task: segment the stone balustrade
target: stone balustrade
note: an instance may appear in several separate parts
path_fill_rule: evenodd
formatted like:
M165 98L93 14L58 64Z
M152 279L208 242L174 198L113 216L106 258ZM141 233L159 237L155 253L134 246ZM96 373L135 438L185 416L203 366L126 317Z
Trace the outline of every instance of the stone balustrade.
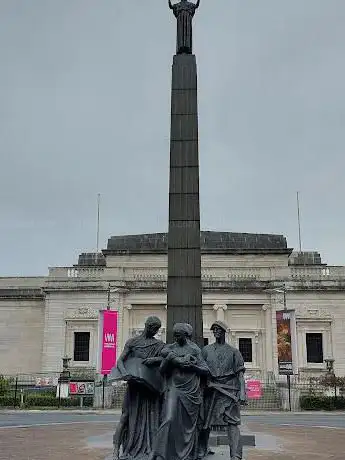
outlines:
M227 269L221 268L207 268L202 270L202 279L205 281L220 280L272 280L277 279L278 274L276 269L266 267L262 268L255 267L253 268L231 268ZM119 272L121 280L138 281L146 280L151 281L166 281L167 277L167 270L163 268L148 267L142 268L137 267L135 268L124 268ZM105 267L58 267L49 269L49 278L102 278L105 270Z
M276 280L289 281L330 281L345 280L345 267L339 266L290 266L286 268L263 267L204 268L202 271L202 281L224 280L239 281L271 281ZM58 267L49 269L49 278L83 278L98 279L103 278L106 267ZM122 268L120 276L121 280L136 281L166 281L167 277L167 270L163 268L147 267L143 268L135 267L133 268Z
M325 281L329 280L330 281L345 280L345 266L290 266L290 279L294 281L295 280Z
M206 268L202 269L202 280L206 281L219 280L273 280L277 278L277 270L265 267L263 268L252 267L254 268L231 268L227 269L223 268ZM133 268L129 269L125 269L123 273L124 275L124 279L141 281L142 280L150 280L165 281L167 278L167 270L162 268L161 269L149 268Z
M52 278L102 278L104 271L104 267L55 267L53 268L49 268L49 277Z

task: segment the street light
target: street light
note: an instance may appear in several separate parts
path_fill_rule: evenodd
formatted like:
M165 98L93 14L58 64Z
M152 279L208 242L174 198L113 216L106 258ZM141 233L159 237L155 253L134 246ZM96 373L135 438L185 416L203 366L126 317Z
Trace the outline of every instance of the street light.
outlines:
M67 398L69 393L69 384L71 377L71 375L69 369L69 363L72 359L65 355L62 359L63 363L63 369L61 373L60 374L58 381L58 397L59 401L58 403L58 407L60 407L61 402L61 398Z
M67 356L65 356L62 358L63 364L63 369L64 371L68 370L69 366L69 363L71 360L72 359Z
M337 382L335 373L334 366L335 359L331 357L327 358L325 358L324 361L326 365L328 375L331 377L331 382L333 383L334 389L334 400L336 404L337 396Z
M106 374L103 375L102 384L102 407L104 410L105 406L105 388L107 384L108 375ZM106 308L108 311L111 310L111 293L115 292L118 290L116 289L111 290L111 285L109 281L108 285L107 294L107 306Z
M266 290L271 293L273 292L276 293L283 294L283 301L284 311L287 311L286 291L286 289L285 285L276 288L268 289ZM286 375L288 390L288 395L289 409L290 413L292 411L291 392L291 377L290 373L287 373Z
M330 358L332 357L328 358L325 358L324 361L326 365L327 371L330 374L334 374L334 358Z

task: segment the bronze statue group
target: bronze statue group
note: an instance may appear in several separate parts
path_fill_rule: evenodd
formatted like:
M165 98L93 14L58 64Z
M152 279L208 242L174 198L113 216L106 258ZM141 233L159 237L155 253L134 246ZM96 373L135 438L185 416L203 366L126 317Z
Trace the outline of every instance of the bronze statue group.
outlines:
M166 344L155 337L161 326L161 321L156 317L149 317L146 321L144 332L139 336L129 339L110 376L110 381L123 380L127 382L121 418L114 435L114 460L200 460L213 453L209 449L209 438L211 430L227 431L229 443L231 460L242 460L242 451L239 426L241 422L240 407L246 400L244 374L245 370L243 358L239 350L226 343L225 339L227 327L222 321L215 321L211 326L216 342L201 348L191 340L193 331L189 324L179 323L174 325L174 343Z

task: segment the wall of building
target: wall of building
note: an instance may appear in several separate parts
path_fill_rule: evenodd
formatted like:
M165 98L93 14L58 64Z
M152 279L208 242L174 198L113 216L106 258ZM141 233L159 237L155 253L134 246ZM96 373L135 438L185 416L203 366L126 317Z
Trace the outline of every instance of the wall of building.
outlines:
M287 307L296 310L297 339L298 343L297 352L297 358L298 368L303 372L317 372L325 368L324 363L307 363L306 338L306 333L321 333L323 340L323 352L324 358L333 357L335 360L335 370L338 375L345 375L345 291L339 291L327 290L309 291L287 292Z
M237 347L241 338L248 338L252 339L253 355L253 361L246 364L248 371L254 375L262 371L267 372L272 370L272 314L270 309L267 313L263 306L269 302L269 296L265 293L257 294L222 292L205 292L203 298L204 303L203 308L204 337L211 344L214 340L210 327L215 320L221 320L226 322L230 329L227 339L228 342ZM127 293L123 313L124 318L123 327L124 331L128 331L121 344L121 349L124 345L124 341L133 334L140 333L144 328L146 318L150 315L158 316L162 322L161 339L165 341L166 323L166 296L164 292L134 292Z
M0 374L12 375L17 374L28 374L40 372L41 368L41 364L44 324L44 300L6 300L0 300Z
M106 308L109 282L111 286L110 307L119 311L117 345L118 353L122 350L126 340L143 329L146 317L156 315L162 319L161 339L165 339L166 316L166 293L164 289L167 259L165 255L107 256L107 267L103 269L51 269L49 278L0 278L0 373L33 373L41 371L49 373L60 371L64 354L71 357L71 366L83 370L97 369L99 337L98 324L99 310ZM203 255L203 272L207 287L203 293L204 337L212 342L213 338L209 328L216 318L225 321L230 327L228 342L237 347L240 339L251 339L253 360L245 365L250 373L277 373L276 324L276 311L284 308L282 294L268 292L267 281L277 284L286 283L287 291L287 308L296 310L296 351L295 356L296 370L307 374L318 373L326 368L324 363L308 363L306 357L306 334L313 332L322 333L324 357L334 357L337 375L345 375L345 283L341 281L342 267L298 267L288 267L287 255L230 255ZM90 332L90 356L88 362L74 362L74 332ZM44 286L41 299L32 299L32 291L40 286ZM207 275L212 279L223 279L222 283L207 283ZM18 291L22 296L13 296ZM7 297L10 291L12 298Z
M97 368L98 352L98 324L99 310L106 308L106 291L102 289L101 282L97 291L94 286L88 290L83 285L83 289L67 289L66 286L61 286L61 291L55 287L54 291L48 291L46 295L46 303L44 323L44 333L42 363L42 371L48 373L60 371L62 367L62 357L66 355L71 358L70 366L87 369ZM74 332L90 332L90 359L86 362L75 362L73 358L74 340Z

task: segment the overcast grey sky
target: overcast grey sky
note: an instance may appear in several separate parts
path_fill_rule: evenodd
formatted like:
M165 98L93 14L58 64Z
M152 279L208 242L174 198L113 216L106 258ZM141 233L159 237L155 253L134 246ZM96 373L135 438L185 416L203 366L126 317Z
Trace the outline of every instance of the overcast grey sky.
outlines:
M175 21L165 0L0 0L0 276L46 274L48 266L70 265L76 262L78 253L96 249L97 192L102 194L100 242L103 248L111 234L167 231L171 62L175 44ZM302 241L304 250L318 250L328 264L345 265L343 198L345 194L344 166L345 130L345 0L202 0L194 25L194 49L197 56L199 76L200 165L202 229L285 234L290 247L298 247L296 191L301 191Z

